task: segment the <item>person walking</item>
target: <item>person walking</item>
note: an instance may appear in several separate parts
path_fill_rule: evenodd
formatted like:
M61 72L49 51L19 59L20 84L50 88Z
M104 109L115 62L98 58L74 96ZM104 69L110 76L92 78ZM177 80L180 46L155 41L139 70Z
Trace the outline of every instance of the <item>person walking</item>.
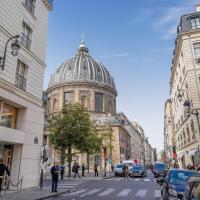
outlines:
M85 165L83 162L82 167L82 177L84 177Z
M75 161L73 167L72 166L72 170L74 173L74 180L76 177L77 174L79 178L81 178L79 174L79 171L78 171L80 167L78 163Z
M7 166L3 163L3 159L0 159L0 192L1 194L2 187L3 177L6 170L7 175L10 176L10 172Z
M98 167L96 163L95 162L94 167L95 177L98 176Z
M52 181L52 192L59 192L57 191L58 177L59 171L59 167L58 163L53 163L55 164L51 167Z
M128 175L129 172L128 165L124 165L123 170L124 175L124 179L125 181L129 181L129 173Z
M62 165L61 164L60 169L61 180L63 180L64 175L65 171L65 167L66 166Z

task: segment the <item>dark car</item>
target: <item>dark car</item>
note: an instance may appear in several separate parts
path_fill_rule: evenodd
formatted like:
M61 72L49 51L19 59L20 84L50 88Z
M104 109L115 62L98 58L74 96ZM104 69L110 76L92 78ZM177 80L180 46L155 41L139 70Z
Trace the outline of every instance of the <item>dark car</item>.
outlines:
M137 176L142 177L146 177L147 175L147 171L145 167L140 165L133 165L131 175L133 177L137 177L135 176L139 177Z
M192 170L176 169L173 169L169 170L165 178L163 177L159 177L156 182L163 186L161 188L161 193L163 200L169 200L167 199L174 200L172 199L176 200L178 199L182 200L187 183L188 179L192 176L197 175L199 175L199 172Z
M185 190L184 199L185 200L199 200L200 198L200 176L193 176L189 178L187 186Z
M160 176L164 176L165 177L167 173L168 170L166 164L162 162L156 162L153 167L153 171L155 178L159 177Z

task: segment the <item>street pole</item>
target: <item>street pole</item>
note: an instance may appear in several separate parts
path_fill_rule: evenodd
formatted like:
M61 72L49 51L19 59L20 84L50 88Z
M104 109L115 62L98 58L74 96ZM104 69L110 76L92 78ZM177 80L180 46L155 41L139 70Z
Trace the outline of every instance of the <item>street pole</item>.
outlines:
M109 126L110 136L110 156L109 157L110 161L109 159L110 163L110 170L112 173L112 155L111 142L111 136L112 138L111 131L112 130Z

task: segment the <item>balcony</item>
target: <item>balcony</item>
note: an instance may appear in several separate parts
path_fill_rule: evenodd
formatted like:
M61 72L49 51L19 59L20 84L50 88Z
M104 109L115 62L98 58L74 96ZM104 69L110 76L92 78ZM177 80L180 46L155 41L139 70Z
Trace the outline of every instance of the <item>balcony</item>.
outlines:
M26 49L30 50L31 41L28 36L23 33L21 33L21 43Z
M17 73L16 76L16 80L15 78L16 82L16 86L21 89L25 91L26 87L26 78L23 76Z

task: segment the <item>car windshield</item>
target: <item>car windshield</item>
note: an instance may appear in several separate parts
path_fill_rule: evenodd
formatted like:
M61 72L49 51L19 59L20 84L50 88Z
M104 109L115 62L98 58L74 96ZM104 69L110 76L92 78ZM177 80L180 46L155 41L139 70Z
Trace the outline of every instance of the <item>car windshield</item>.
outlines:
M199 174L200 173L193 171L195 172L189 171L172 171L169 178L171 179L169 180L171 184L184 185L186 185L188 180L190 176Z
M133 166L133 170L141 170L143 168L140 166Z
M130 166L128 167L132 167L133 163L124 163L124 164Z
M125 166L123 165L117 165L116 168L123 168Z
M160 170L166 169L165 168L165 164L156 164L155 167L155 169Z

